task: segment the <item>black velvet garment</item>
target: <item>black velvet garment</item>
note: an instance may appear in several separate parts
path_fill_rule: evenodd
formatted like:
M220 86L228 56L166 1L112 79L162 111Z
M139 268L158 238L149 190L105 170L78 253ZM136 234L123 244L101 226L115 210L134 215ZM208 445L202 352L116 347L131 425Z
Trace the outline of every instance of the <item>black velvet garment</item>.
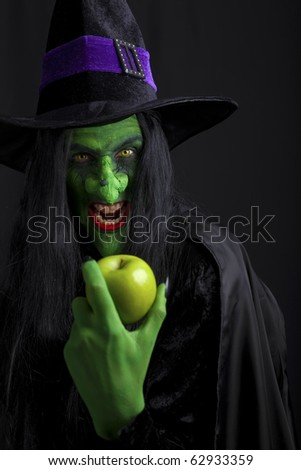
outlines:
M146 409L134 422L121 433L121 443L132 448L151 449L210 449L214 447L214 442L217 396L216 384L217 380L220 322L219 279L217 267L210 254L203 248L194 246L190 241L185 252L186 264L178 277L176 289L172 289L168 297L167 317L160 332L152 358L145 385Z

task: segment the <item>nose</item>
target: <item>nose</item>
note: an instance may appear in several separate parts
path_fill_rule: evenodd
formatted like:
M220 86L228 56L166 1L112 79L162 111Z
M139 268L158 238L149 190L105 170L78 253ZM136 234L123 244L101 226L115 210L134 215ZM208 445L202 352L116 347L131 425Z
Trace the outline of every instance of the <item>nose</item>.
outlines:
M108 156L103 156L99 161L98 169L98 173L100 178L100 183L101 181L105 182L109 182L113 177L114 179L113 164L112 159Z
M103 156L99 161L97 169L95 173L94 177L88 177L85 182L86 189L88 193L93 194L103 201L109 203L107 204L112 204L117 201L120 194L124 191L127 186L128 182L128 176L123 173L117 173L114 169L114 163L110 156Z

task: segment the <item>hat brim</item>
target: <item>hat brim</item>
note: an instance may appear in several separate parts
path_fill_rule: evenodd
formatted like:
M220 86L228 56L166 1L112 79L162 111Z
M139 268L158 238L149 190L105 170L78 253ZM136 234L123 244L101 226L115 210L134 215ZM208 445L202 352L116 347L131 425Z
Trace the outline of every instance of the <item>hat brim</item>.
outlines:
M238 107L237 103L230 98L216 97L200 97L174 99L158 99L141 104L133 104L110 101L83 103L62 108L32 117L12 117L0 116L0 163L19 171L25 171L27 163L32 153L37 131L43 129L56 129L86 127L114 122L131 115L155 109L160 114L163 129L166 135L170 149L172 149L189 138L215 125L229 117Z

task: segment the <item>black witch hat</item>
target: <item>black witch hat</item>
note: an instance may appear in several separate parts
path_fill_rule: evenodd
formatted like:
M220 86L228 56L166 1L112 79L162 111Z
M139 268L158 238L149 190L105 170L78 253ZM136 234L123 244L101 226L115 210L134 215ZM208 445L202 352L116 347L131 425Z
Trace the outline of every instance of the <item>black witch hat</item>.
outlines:
M17 118L0 116L0 162L12 168L23 171L31 154L38 129L52 129L82 127L112 122L137 113L149 110L157 110L161 117L163 127L171 149L188 138L222 121L235 111L238 105L230 99L214 97L185 97L169 99L157 99L156 86L153 79L150 66L150 57L145 47L140 29L125 0L57 0L54 10L50 28L47 47L43 63L43 69L37 113L34 117Z

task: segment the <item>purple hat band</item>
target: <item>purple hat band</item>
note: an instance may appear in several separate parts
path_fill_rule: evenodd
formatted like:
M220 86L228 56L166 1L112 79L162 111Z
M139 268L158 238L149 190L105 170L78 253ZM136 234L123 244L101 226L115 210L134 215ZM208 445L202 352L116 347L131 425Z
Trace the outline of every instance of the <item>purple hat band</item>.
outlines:
M40 92L48 85L60 79L68 77L84 72L104 72L121 74L125 74L137 79L144 81L157 91L152 75L150 64L150 54L144 49L133 45L124 41L96 36L82 36L51 50L44 55L43 68Z

